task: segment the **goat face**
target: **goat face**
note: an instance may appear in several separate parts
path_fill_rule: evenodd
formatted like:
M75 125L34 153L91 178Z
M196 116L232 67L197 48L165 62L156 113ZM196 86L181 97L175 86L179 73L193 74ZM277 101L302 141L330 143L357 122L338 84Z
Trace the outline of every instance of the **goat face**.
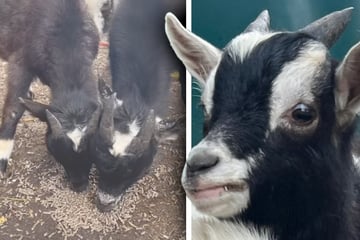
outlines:
M329 15L296 32L269 32L269 14L265 10L245 31L235 38L222 50L218 49L182 27L172 14L166 15L166 32L174 50L190 72L203 87L202 100L204 106L205 122L204 126L205 138L191 150L183 172L182 183L189 197L197 209L206 214L217 217L226 218L246 213L251 206L262 207L261 214L265 217L267 208L275 208L274 200L284 201L284 207L292 202L313 201L313 198L298 197L295 181L305 191L310 190L321 196L327 187L317 185L325 184L320 171L334 178L336 170L345 168L333 158L340 155L336 149L347 147L334 140L348 133L359 105L358 95L360 90L357 75L360 67L354 64L360 59L360 43L353 47L348 53L344 61L337 67L330 58L328 49L340 35L349 19L351 8ZM351 155L345 153L344 160Z
M116 92L111 95L103 98L103 103L104 109L101 117L100 124L97 134L93 139L92 150L95 164L99 172L99 189L97 195L97 206L100 211L109 211L117 204L125 190L143 176L150 166L156 153L157 146L157 142L154 135L155 131L155 118L153 110L148 111L144 110L134 116L129 115L132 110L126 107L127 103L123 103L116 98Z
M77 93L76 96L67 96L58 101L54 102L50 106L27 100L21 99L21 101L26 108L28 110L42 121L47 122L48 128L46 139L47 146L49 151L57 161L61 163L64 168L73 190L78 191L85 190L88 183L88 176L92 163L88 155L88 146L89 140L95 133L101 112L101 107L96 101L85 97L81 97L82 93Z

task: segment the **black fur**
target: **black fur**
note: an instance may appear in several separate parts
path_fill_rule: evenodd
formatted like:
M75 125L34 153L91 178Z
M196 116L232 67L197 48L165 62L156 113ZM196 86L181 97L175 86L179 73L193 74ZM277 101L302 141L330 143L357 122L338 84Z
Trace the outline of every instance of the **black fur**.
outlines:
M165 35L164 26L165 13L173 7L173 3L169 4L162 0L147 1L143 0L123 1L115 11L110 28L110 58L113 90L117 93L117 98L123 101L123 105L116 108L114 115L114 130L125 134L130 132L128 125L136 119L139 126L143 127L143 123L148 116L150 109L154 109L155 115L163 118L167 112L170 81L170 75L172 71L180 71L181 78L185 79L185 71L176 58ZM158 143L154 136L148 145L141 151L132 156L122 156L114 157L109 152L112 143L103 142L99 133L95 145L94 160L100 174L99 185L99 190L115 197L119 196L130 186L143 176L150 166L156 153ZM185 11L185 1L179 0L176 8L181 6L181 11Z
M24 111L24 107L20 104L18 97L25 99L32 80L38 77L42 82L50 87L52 96L50 106L27 102L23 103L30 111L36 109L32 113L42 120L46 120L45 109L49 110L60 122L65 133L80 125L86 124L92 116L98 105L98 95L97 84L92 72L92 63L97 54L99 38L96 28L86 9L85 3L81 0L50 0L46 1L38 0L29 1L25 0L0 0L0 56L9 62L8 82L8 91L3 112L2 125L0 131L0 137L4 139L12 139L15 133L16 126ZM86 186L89 169L91 164L87 158L73 150L65 136L53 136L49 128L47 135L47 144L51 153L63 165L70 176L70 180L75 179L86 179L81 184ZM73 169L70 162L81 166ZM86 148L86 140L82 144L82 149Z

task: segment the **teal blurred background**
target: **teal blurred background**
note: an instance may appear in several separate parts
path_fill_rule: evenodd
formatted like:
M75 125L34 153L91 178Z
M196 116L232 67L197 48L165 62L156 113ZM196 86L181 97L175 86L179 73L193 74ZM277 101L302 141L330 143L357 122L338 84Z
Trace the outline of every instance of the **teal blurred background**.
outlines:
M321 17L331 12L343 9L349 7L354 7L351 21L342 36L333 47L331 50L332 55L335 59L340 60L344 57L346 53L356 42L360 41L360 1L348 0L339 1L319 0L274 0L260 1L228 0L224 1L214 0L192 0L192 31L206 40L219 48L223 48L230 40L244 30L250 22L254 20L262 10L267 9L269 10L271 22L271 28L275 30L296 30ZM198 105L201 93L195 88L198 88L193 79L192 100L192 145L196 145L202 137L202 123L203 119L201 110Z

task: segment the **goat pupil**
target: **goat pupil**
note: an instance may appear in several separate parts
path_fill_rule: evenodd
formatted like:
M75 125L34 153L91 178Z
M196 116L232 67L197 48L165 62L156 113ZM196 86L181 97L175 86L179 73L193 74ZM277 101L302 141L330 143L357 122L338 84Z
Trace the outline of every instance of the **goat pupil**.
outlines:
M304 104L297 104L299 105L295 106L294 110L292 113L292 117L297 123L304 124L308 124L312 122L314 120L315 116L315 110L310 107Z

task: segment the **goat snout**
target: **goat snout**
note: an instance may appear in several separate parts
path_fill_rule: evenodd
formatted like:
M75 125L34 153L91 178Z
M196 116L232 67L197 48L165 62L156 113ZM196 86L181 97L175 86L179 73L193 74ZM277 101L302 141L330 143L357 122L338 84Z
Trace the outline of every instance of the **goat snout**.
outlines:
M70 182L70 188L74 191L79 193L82 192L86 190L88 186L88 182L87 181L75 182L77 181L74 181Z
M216 166L220 159L220 157L215 153L211 152L206 149L201 150L195 153L188 159L187 164L187 168L189 173L193 174L198 172L202 172L208 170L209 170L215 166Z
M116 197L101 191L100 190L97 194L96 204L97 208L100 212L108 212L112 210L120 200L121 199L121 195Z

